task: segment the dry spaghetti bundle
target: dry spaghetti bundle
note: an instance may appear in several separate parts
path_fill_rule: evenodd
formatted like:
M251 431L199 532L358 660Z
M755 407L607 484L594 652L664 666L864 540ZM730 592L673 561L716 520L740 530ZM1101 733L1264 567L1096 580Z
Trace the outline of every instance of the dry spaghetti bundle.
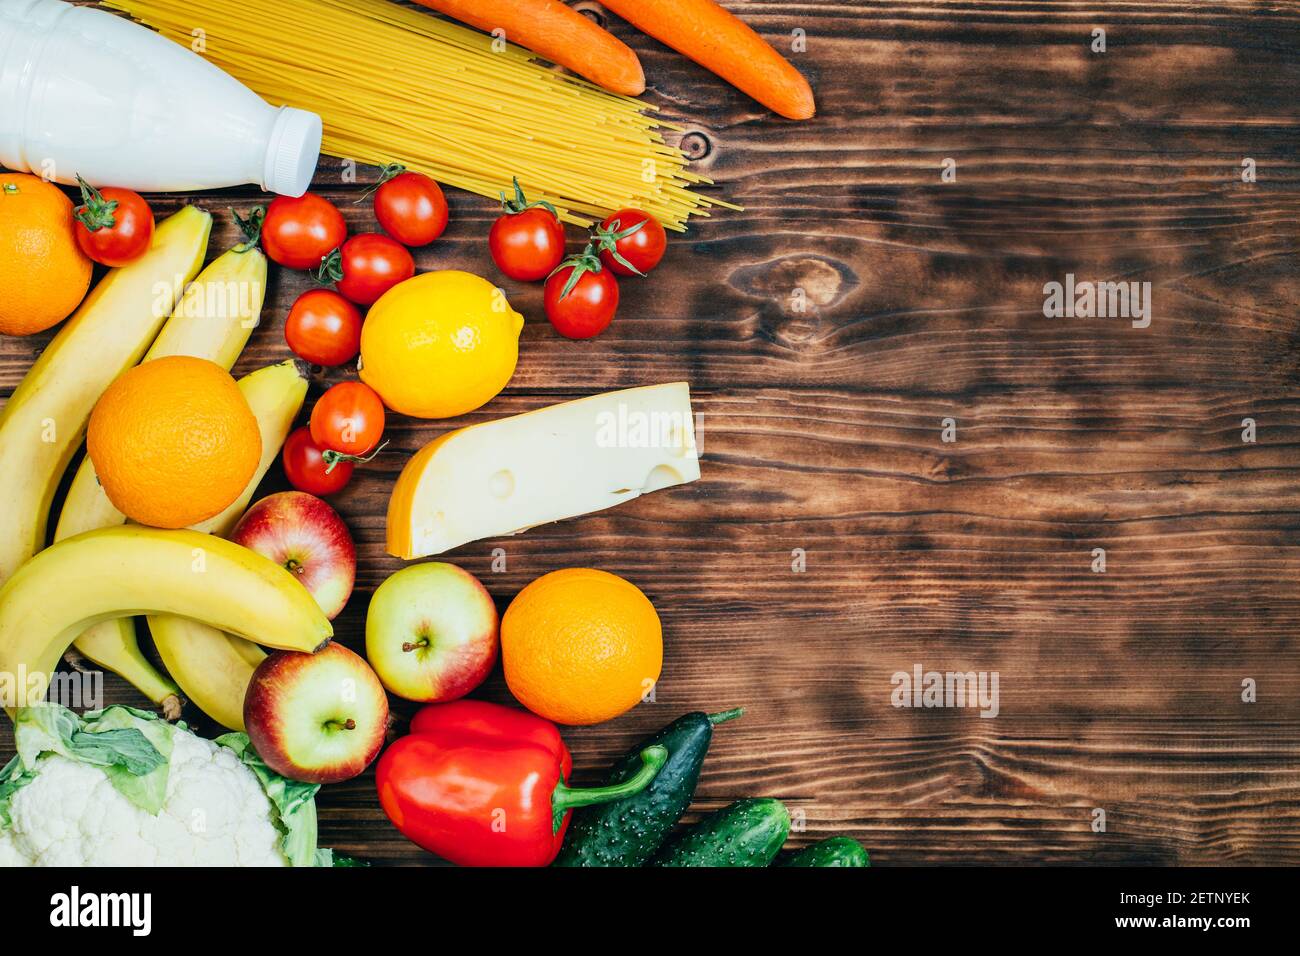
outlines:
M381 0L103 0L185 46L202 36L202 55L276 105L289 105L319 113L325 125L324 151L371 165L399 162L449 184L496 199L516 175L531 198L551 201L567 220L584 225L623 207L637 207L655 216L668 228L682 230L691 215L707 215L706 207L731 205L691 190L692 186L710 181L689 171L682 151L666 143L651 107L538 64L527 51L437 17Z

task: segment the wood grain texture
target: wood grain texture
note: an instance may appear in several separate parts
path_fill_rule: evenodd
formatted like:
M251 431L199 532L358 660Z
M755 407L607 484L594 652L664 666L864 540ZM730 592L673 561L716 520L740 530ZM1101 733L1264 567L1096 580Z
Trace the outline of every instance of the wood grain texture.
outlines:
M792 58L817 89L820 118L801 126L777 120L685 60L582 2L643 56L650 93L722 193L746 207L696 224L650 281L624 284L624 307L612 330L590 343L564 342L543 322L539 288L504 285L527 319L519 370L509 389L485 409L452 423L392 422L392 446L335 501L359 542L359 591L338 623L341 640L358 648L369 594L399 563L382 552L386 495L406 456L445 429L607 389L687 379L703 418L703 480L597 515L459 548L448 557L481 576L501 606L534 576L586 563L629 576L652 597L664 620L667 658L656 701L604 726L568 732L581 780L637 737L688 710L746 706L746 717L719 730L700 789L698 811L743 795L779 795L795 810L799 842L841 832L862 838L878 864L1300 863L1300 389L1300 148L1300 7L1293 3L781 3L727 3L776 42L805 29L808 51ZM367 776L321 794L322 842L380 863L432 863L386 824ZM1141 330L1122 319L1045 319L1042 285L1066 276L1152 283L1153 323ZM892 707L891 675L918 665L937 671L998 671L1001 713ZM459 267L495 277L483 240L495 210L487 201L452 191L452 224L444 240L416 254L420 269ZM283 358L283 316L305 279L276 270L263 322L236 371ZM0 385L12 390L44 339L0 342ZM327 159L316 188L343 201L359 192ZM255 201L238 190L199 199L214 211ZM372 228L367 206L344 206L353 229ZM120 681L109 679L110 700L138 702ZM213 254L235 239L226 222L214 233ZM492 573L490 550L506 549L507 571ZM1106 53L1089 50L1095 27L1106 29ZM1244 679L1258 682L1258 702L1242 702ZM1256 161L1257 182L1241 181L1243 159ZM1092 571L1094 548L1106 549L1106 573ZM956 182L940 180L944 159L956 160ZM483 695L509 699L498 674ZM1243 420L1255 421L1256 442L1242 442ZM1106 810L1106 832L1091 829L1096 808ZM316 392L347 373L319 374Z

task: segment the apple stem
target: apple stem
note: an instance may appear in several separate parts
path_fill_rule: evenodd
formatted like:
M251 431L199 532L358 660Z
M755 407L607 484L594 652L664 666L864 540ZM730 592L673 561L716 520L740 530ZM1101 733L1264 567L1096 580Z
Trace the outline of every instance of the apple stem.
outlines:
M410 652L429 647L430 643L429 638L425 637L416 642L404 642L402 648L404 652Z
M351 718L347 718L346 720L341 722L336 720L331 720L326 722L325 726L333 729L348 730L352 730L356 729L356 725L355 720Z
M304 569L303 565L295 559L288 559L284 566L289 571L295 574L299 574L303 573Z

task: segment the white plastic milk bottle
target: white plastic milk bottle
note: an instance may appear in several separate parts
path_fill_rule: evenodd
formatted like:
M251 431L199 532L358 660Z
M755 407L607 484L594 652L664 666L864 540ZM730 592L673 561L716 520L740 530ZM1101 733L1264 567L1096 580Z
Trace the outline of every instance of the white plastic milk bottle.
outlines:
M317 114L289 107L275 108L202 57L140 25L104 11L55 0L0 0L0 165L71 185L79 174L93 185L126 187L142 191L182 191L255 183L269 191L297 197L307 190L319 156L322 128Z

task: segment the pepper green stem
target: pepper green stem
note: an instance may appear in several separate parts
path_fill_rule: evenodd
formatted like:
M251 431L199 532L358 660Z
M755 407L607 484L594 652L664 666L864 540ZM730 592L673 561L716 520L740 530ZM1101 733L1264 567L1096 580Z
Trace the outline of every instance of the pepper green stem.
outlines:
M642 766L635 775L624 782L603 787L578 789L568 787L562 779L551 796L554 815L555 831L558 832L566 812L574 808L613 801L636 795L650 785L668 759L668 750L661 745L653 745L641 751Z
M719 724L724 723L742 716L744 712L744 708L740 707L717 713L706 715L710 724L715 726Z

